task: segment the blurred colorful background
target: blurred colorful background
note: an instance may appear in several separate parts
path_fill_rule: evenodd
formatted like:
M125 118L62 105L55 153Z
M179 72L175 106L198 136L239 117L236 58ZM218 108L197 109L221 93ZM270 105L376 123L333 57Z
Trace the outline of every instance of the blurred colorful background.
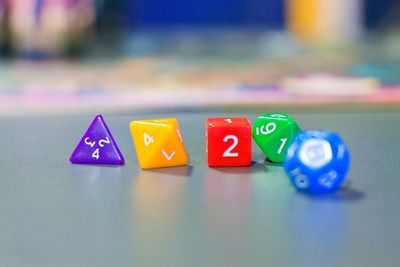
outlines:
M53 114L176 108L220 108L261 106L320 107L400 107L400 2L391 0L161 0L0 0L0 115Z

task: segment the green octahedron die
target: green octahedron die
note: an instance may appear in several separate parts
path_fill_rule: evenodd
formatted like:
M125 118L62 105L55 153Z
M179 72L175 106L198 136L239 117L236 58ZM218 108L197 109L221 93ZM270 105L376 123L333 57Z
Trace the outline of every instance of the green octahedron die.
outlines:
M295 121L288 115L284 113L273 113L269 114L264 114L259 116L253 124L252 135L254 139L257 144L265 154L270 161L278 163L283 162L288 148L294 138L301 129L299 127Z

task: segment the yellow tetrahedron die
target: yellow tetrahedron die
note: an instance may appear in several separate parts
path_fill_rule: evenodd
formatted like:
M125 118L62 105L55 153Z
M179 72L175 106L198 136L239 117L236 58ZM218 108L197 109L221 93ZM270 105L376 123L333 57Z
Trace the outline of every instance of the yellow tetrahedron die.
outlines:
M186 165L188 162L188 157L184 146L177 119L173 118L168 118L164 119L142 120L130 122L130 129L135 146L139 163L142 169L146 169L179 166Z

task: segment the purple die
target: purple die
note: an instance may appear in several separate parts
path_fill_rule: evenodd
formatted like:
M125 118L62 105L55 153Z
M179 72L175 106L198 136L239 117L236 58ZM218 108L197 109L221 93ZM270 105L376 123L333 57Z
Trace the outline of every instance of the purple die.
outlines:
M84 164L124 164L124 159L115 141L102 116L97 114L93 121L70 157L70 161L73 163Z

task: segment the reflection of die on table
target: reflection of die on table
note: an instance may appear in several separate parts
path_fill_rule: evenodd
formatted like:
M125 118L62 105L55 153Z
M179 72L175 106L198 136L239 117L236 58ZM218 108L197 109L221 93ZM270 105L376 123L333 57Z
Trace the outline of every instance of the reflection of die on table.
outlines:
M286 173L287 173L291 182L299 191L316 192L326 192L335 191L342 184L349 169L350 161L350 156L346 146L340 137L336 133L324 131L306 131L298 134L293 142L288 149L284 164Z
M189 160L185 148L177 119L173 118L168 118L164 119L142 120L132 121L130 124L130 129L136 150L138 160L142 169L147 169L165 167L169 167L186 165Z

